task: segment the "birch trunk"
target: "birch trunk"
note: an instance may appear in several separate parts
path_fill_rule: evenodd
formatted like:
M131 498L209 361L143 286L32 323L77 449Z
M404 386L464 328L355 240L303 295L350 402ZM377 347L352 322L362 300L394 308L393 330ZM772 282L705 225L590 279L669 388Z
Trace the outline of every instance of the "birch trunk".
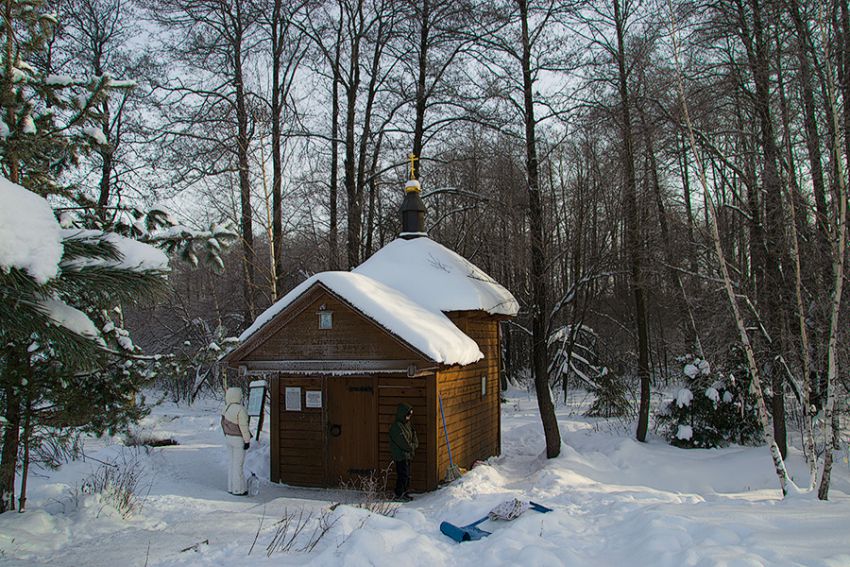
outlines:
M815 486L817 475L817 460L813 429L811 395L812 394L810 344L804 304L802 274L803 276L800 235L802 231L805 239L805 229L802 224L798 227L797 202L804 203L803 197L796 181L791 129L791 119L785 92L779 57L777 57L777 66L779 70L779 93L783 131L783 143L786 153L786 166L788 170L787 198L789 218L787 223L790 233L789 237L793 254L791 259L794 269L794 293L800 342L800 351L802 370L800 401L802 417L802 442L805 459L809 465L810 480L809 490Z
M831 299L830 320L827 351L827 400L825 409L826 425L826 436L824 464L818 491L818 499L827 500L830 484L834 447L837 431L835 410L838 355L839 322L845 267L847 230L847 189L845 176L844 163L841 157L841 147L838 133L838 117L836 98L832 82L833 75L828 51L824 60L827 79L827 104L832 108L834 138L832 145L833 158L837 177L835 185L835 200L837 207L834 224L832 255L833 289ZM822 11L824 7L819 2L819 22L822 36L825 41L827 35Z
M746 325L741 313L731 280L718 228L718 213L709 189L705 168L697 151L697 146L685 94L679 58L679 45L674 12L671 5L670 13L678 94L681 102L684 120L691 148L698 171L700 183L703 189L709 217L710 232L724 287L739 335L740 340L746 354L748 368L752 377L752 385L757 404L757 413L762 430L769 447L775 470L783 497L787 495L789 485L794 486L793 481L789 478L782 455L775 439L766 407L761 382L761 377Z

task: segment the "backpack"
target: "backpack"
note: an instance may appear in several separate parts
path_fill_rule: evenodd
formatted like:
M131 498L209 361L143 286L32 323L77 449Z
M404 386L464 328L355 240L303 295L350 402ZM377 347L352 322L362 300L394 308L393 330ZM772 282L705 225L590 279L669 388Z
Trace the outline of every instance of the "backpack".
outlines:
M241 429L238 424L226 419L224 413L221 416L221 425L224 435L229 436L242 436ZM225 412L228 410L225 408ZM227 406L228 408L231 406Z

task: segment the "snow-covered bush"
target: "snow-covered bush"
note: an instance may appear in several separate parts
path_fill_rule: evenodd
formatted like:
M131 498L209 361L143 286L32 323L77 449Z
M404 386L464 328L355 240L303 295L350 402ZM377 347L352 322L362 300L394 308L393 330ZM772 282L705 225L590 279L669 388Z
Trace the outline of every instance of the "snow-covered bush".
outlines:
M102 465L88 480L88 488L98 495L102 504L111 506L125 519L131 516L140 510L143 504L143 498L139 491L139 485L144 470L138 461L132 461L118 466L110 466Z
M142 509L144 501L142 492L147 490L143 482L148 479L145 469L136 451L129 451L121 454L110 462L104 462L69 491L66 498L57 501L64 514L82 510L89 510L97 516L104 514L117 515L124 519L131 517Z
M663 403L656 417L656 423L671 445L686 448L708 448L725 446L731 443L754 444L762 440L757 418L754 396L749 391L749 376L739 362L738 349L733 349L731 369L713 371L707 361L693 357L686 357L680 360L683 365L680 388L676 391L673 398Z

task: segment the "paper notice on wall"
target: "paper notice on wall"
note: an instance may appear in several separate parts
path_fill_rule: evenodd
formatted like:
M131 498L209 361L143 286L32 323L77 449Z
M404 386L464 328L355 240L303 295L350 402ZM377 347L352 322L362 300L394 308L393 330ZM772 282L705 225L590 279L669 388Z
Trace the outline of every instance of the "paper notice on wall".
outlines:
M301 387L286 387L285 392L285 411L302 411L301 398Z
M309 390L305 392L305 404L307 408L322 408L322 391L311 391Z
M252 383L249 394L248 407L248 415L252 417L259 416L263 411L265 396L266 386L265 382L260 382L258 383Z

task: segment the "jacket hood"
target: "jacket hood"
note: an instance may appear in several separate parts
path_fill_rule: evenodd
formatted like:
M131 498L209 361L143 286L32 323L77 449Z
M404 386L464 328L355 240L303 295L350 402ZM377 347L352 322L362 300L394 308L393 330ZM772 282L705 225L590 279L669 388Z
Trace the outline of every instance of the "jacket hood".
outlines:
M404 403L400 403L397 407L396 414L396 420L403 423L407 415L413 408L408 404Z
M229 405L233 403L241 403L242 399L242 390L237 387L231 387L226 390L225 397L225 403Z

